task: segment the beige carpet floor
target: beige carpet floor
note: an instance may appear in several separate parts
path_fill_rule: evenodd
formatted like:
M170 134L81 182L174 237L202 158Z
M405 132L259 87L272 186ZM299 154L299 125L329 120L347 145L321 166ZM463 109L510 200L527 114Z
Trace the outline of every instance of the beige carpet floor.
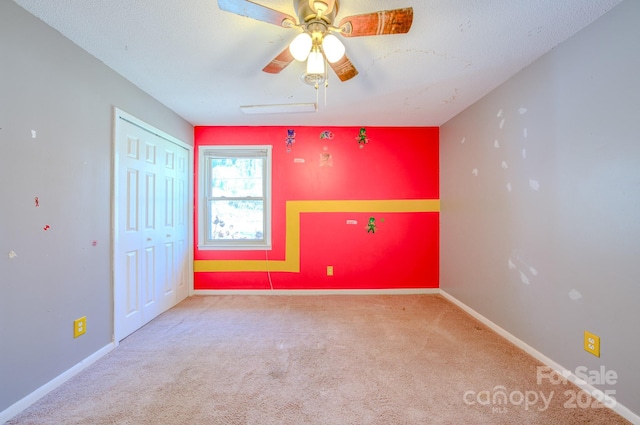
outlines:
M538 362L438 295L330 295L318 296L192 296L124 340L120 346L7 423L12 424L264 424L383 424L618 424L629 423L607 408L569 406L566 391L579 390L570 384L536 383ZM508 397L499 398L501 390Z

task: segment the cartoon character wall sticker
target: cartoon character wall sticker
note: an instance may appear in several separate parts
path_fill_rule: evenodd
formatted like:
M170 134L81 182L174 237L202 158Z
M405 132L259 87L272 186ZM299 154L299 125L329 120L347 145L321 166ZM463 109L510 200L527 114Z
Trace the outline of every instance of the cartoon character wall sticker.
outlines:
M321 138L319 139L332 139L334 138L334 134L330 131L328 130L324 130L326 131L321 132L319 137Z
M287 135L286 142L287 152L291 152L291 149L294 142L295 144L295 137L296 135L294 130L292 129L288 129L287 131Z
M367 232L367 233L371 233L374 234L379 230L378 227L378 222L383 224L385 220L384 217L380 218L377 222L375 217L371 216L368 221L366 226Z
M375 233L376 229L376 222L375 217L370 217L367 226L367 233Z
M359 147L360 149L364 148L364 145L368 143L369 139L366 133L366 128L362 127L359 132L358 136L356 138L357 142L358 140Z

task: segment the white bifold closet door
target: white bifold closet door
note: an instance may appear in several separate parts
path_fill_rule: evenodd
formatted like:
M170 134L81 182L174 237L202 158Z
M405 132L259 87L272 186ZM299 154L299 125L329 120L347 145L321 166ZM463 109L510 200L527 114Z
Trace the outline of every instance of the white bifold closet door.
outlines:
M121 340L185 298L189 292L191 264L189 246L189 168L190 150L157 130L121 112L116 111L116 129L114 175L114 330L116 343Z

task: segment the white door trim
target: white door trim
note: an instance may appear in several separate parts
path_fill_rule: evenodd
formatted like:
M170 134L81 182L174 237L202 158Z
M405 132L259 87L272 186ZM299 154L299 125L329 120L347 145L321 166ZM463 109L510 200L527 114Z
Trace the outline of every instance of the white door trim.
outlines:
M154 127L114 106L113 111L112 136L112 160L111 169L112 173L111 190L111 276L112 283L113 341L117 346L124 336L118 335L118 330L116 324L117 318L116 314L117 310L115 257L118 244L118 216L117 211L120 194L118 190L118 170L117 139L119 126L123 121L136 126L152 134L187 150L188 154L187 164L188 170L188 186L187 190L188 198L187 228L188 258L188 292L187 297L194 294L193 279L193 264L194 226L193 221L194 187L193 175L194 157L193 147L170 135Z

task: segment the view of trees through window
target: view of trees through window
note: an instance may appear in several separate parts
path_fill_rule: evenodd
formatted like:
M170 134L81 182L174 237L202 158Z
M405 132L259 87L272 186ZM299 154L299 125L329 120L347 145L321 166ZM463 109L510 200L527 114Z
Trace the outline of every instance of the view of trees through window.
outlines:
M208 240L224 240L239 239L261 241L264 237L264 209L265 205L264 192L264 178L265 158L218 158L210 157L209 163L210 192L208 198L208 209L210 222Z

